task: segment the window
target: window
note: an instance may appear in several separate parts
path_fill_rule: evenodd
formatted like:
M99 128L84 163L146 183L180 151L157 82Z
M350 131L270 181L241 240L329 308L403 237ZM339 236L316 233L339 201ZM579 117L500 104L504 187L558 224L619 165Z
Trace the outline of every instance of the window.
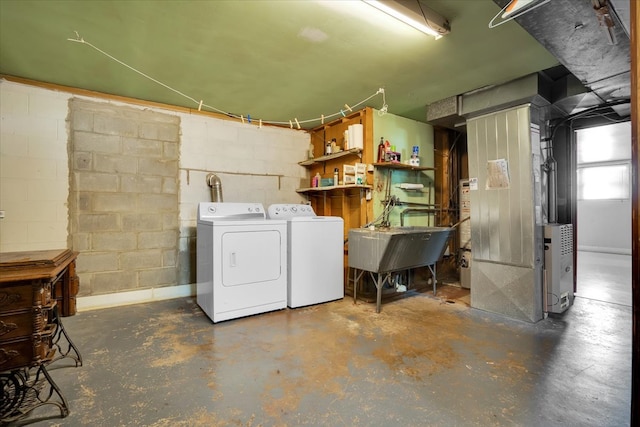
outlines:
M582 200L615 199L629 199L630 195L630 163L622 164L596 166L580 167L578 170L578 199Z
M608 200L617 199L626 200L630 198L631 170L631 131L630 122L614 124L578 130L576 131L578 168L577 172L578 194L578 200Z

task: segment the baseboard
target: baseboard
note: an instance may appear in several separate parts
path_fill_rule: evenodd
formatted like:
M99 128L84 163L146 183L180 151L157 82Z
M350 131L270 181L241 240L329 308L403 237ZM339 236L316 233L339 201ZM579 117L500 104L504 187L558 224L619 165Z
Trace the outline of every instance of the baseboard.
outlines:
M632 249L607 247L578 245L578 251L605 253L625 255L632 255Z
M112 307L136 304L163 300L183 297L187 297L195 295L195 285L188 284L186 285L181 285L147 289L115 293L91 296L81 297L77 297L77 311L80 312Z

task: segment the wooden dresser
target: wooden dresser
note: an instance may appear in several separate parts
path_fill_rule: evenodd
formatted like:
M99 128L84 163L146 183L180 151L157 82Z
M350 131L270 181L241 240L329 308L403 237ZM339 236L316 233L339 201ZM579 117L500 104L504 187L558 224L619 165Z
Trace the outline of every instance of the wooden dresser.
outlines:
M0 385L2 389L2 398L0 402L0 421L7 422L22 418L37 407L47 404L58 406L62 418L68 414L67 402L59 389L46 370L46 366L55 361L68 357L75 361L75 367L82 364L81 356L62 325L61 317L76 314L75 299L80 285L75 270L75 261L78 254L67 249L41 251L0 253Z

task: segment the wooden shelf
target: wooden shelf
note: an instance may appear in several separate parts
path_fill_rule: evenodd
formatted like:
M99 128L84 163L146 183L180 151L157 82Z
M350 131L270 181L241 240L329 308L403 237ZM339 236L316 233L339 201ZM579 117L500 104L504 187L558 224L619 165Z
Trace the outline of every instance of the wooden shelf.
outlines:
M336 186L329 186L319 187L301 188L296 190L296 192L301 193L312 193L316 192L316 193L329 191L336 190L362 189L372 189L373 187L369 185L340 185Z
M385 162L381 163L374 163L373 166L377 168L383 168L403 170L426 171L435 171L436 169L432 167L426 167L409 165L401 163L393 162Z
M350 155L356 155L361 158L362 149L358 148L354 148L334 153L318 157L316 157L298 163L299 165L304 166L309 166L314 164L326 162L326 161Z

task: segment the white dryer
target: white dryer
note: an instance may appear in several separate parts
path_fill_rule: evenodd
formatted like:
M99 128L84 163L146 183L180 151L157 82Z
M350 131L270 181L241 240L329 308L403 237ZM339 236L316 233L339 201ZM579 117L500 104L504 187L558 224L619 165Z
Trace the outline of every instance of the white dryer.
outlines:
M214 323L225 320L286 308L287 286L287 221L267 221L264 207L259 203L249 203L201 202L198 207L197 234L197 303Z
M288 270L287 303L289 307L294 308L336 300L344 297L344 247L343 232L344 222L341 217L323 216L317 216L311 206L298 204L275 204L268 207L268 219L273 220L286 220L288 227Z

